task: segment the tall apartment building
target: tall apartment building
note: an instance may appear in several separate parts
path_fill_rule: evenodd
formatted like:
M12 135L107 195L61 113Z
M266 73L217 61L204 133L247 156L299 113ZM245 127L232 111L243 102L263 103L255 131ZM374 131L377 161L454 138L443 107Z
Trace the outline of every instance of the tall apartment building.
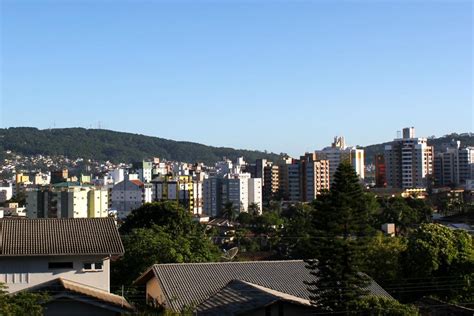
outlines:
M133 163L133 169L136 174L137 172L138 178L141 182L146 183L150 182L152 179L152 173L153 165L151 161L143 161L139 162Z
M316 153L306 153L305 155L300 157L299 166L300 164L300 198L302 202L308 202L312 201L324 190L329 190L330 186L330 164L329 160L325 160L317 159Z
M108 217L109 213L109 189L102 187L91 187L88 193L88 218L99 218Z
M204 213L210 216L219 216L222 211L223 206L228 202L232 203L233 207L240 212L248 212L248 206L254 203L262 207L262 180L259 178L251 178L250 173L229 173L231 174L226 174L224 178L212 177L204 180L203 187Z
M281 195L280 188L280 172L281 166L269 163L264 167L262 182L263 180L263 202L267 203L272 200L278 199Z
M263 205L263 198L262 179L260 178L251 178L249 179L248 180L248 204L249 206L253 204L257 205L259 210L259 214L261 214Z
M210 178L204 179L203 184L203 212L207 215L212 216L210 217L215 217L219 215L222 209L222 185L223 179L216 177L212 177Z
M344 161L349 161L354 168L360 179L364 179L365 175L364 150L354 147L350 147L346 146L344 137L335 137L331 147L327 147L321 150L315 151L318 159L325 160L329 160L329 173L331 181L332 182L334 178L334 174L336 171L340 163Z
M284 184L287 185L288 201L291 201L296 202L301 200L300 174L300 167L299 162L298 160L294 160L291 164L288 164L284 167L286 167L287 175L287 183Z
M375 179L376 187L382 188L387 186L386 175L386 171L385 158L383 154L377 154L374 161L375 163Z
M436 153L434 160L434 167L435 185L440 186L446 186L450 185L455 186L464 185L468 179L474 179L474 147L461 147L460 141L453 141L449 144L444 146L441 153Z
M201 214L203 210L202 182L193 180L192 176L179 176L175 177L169 176L165 176L151 182L154 201L165 201L169 200L177 202L194 214Z
M83 186L78 183L65 182L48 187L44 187L35 190L27 191L26 196L26 213L29 218L76 218L99 217L106 217L108 214L108 191L102 192L103 200L98 199L104 204L97 203L97 190L89 186Z
M433 147L427 145L427 138L415 138L415 127L403 128L403 138L394 139L391 144L385 146L385 159L387 187L407 189L416 188L426 188L428 183L429 176L433 174Z
M122 219L127 217L131 211L138 208L144 204L152 201L152 188L150 184L146 184L138 180L131 180L127 179L123 181L114 185L111 191L111 209L116 210L118 217Z

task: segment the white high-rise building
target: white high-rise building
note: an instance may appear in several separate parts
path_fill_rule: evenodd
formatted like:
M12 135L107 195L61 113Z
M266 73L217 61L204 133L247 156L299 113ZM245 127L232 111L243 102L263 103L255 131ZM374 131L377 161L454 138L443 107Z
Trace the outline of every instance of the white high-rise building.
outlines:
M203 210L206 215L213 216L219 216L222 211L223 206L227 203L232 203L234 209L239 212L248 212L248 207L253 203L257 204L261 211L262 205L262 182L261 178L251 178L250 173L232 173L224 175L224 178L214 177L205 179L202 186L203 196Z
M262 212L263 201L262 188L262 179L260 178L252 178L248 179L248 205L256 204L259 208L259 214L263 213Z
M461 147L460 141L453 141L442 150L442 152L436 153L434 160L434 166L435 184L438 186L443 186L452 185L457 186L466 184L466 180L474 179L473 169L474 171L474 147Z
M360 179L364 179L365 175L364 150L354 147L350 147L346 146L344 137L335 137L331 147L327 147L321 150L315 151L318 160L329 160L329 175L331 183L334 181L334 175L340 163L346 160L350 162Z
M386 179L387 183L387 187L407 189L418 188L427 188L428 180L429 175L433 174L433 147L427 145L427 138L416 138L414 128L403 128L403 138L397 138L390 144L385 146Z

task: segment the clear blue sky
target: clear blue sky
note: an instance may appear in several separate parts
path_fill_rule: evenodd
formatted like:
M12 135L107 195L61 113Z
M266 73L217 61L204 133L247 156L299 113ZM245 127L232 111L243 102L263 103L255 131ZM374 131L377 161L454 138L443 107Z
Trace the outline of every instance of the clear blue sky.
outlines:
M285 152L295 155L329 145L334 135L344 135L350 145L364 145L391 140L404 126L416 126L418 136L442 135L451 132L473 132L473 6L471 1L209 1L115 1L109 0L81 1L1 0L2 81L1 90L1 126L70 127L97 127L99 120L104 128L214 145Z

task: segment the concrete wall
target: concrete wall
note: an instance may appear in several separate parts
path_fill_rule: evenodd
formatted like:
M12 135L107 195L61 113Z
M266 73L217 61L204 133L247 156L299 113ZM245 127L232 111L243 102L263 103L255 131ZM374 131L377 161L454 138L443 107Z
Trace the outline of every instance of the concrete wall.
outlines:
M0 282L6 283L8 292L14 292L40 284L60 277L107 291L109 291L110 285L110 263L108 258L97 256L55 256L47 257L39 256L37 257L32 256L28 257L0 257ZM102 271L83 271L83 264L86 262L97 262L103 261L103 267ZM48 269L48 262L73 262L73 269Z

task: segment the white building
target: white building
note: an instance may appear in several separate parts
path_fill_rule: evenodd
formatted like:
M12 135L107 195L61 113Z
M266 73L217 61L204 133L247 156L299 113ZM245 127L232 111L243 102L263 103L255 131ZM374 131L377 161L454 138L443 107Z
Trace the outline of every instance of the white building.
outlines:
M262 179L260 178L252 178L248 179L248 201L249 205L254 204L258 205L259 209L259 214L263 213L262 212L263 203L262 184Z
M117 211L118 217L122 219L127 217L131 211L138 208L144 204L152 201L152 189L151 185L144 183L138 180L125 180L119 183L118 183L112 188L111 199L111 208Z
M25 219L21 220L4 218L0 220L0 233L3 237L2 247L0 247L0 283L5 283L8 294L20 291L44 291L50 294L49 299L45 303L44 315L115 315L131 311L131 307L123 297L110 293L110 258L124 255L124 251L122 243L113 219L108 218L98 219Z
M88 193L88 218L94 218L109 217L109 189L102 187L93 187Z
M238 174L226 174L224 178L212 177L204 180L203 185L203 211L206 215L213 216L219 216L222 210L223 205L230 202L233 206L233 208L239 212L248 212L248 207L253 203L258 204L261 211L262 205L262 182L261 178L251 178L250 173L242 173Z
M394 188L410 189L421 188L426 188L428 183L428 177L433 174L433 147L427 145L427 138L416 138L414 127L403 128L403 138L394 139L391 144L385 146L385 153L386 175L387 187Z
M334 180L334 175L340 163L346 160L349 161L354 168L360 179L364 179L365 173L364 150L353 147L347 147L345 143L344 137L335 137L331 147L327 147L322 150L316 151L317 159L325 160L329 160L329 177L332 184Z
M3 203L9 200L13 197L13 187L12 183L8 183L1 186L0 187L0 203Z

